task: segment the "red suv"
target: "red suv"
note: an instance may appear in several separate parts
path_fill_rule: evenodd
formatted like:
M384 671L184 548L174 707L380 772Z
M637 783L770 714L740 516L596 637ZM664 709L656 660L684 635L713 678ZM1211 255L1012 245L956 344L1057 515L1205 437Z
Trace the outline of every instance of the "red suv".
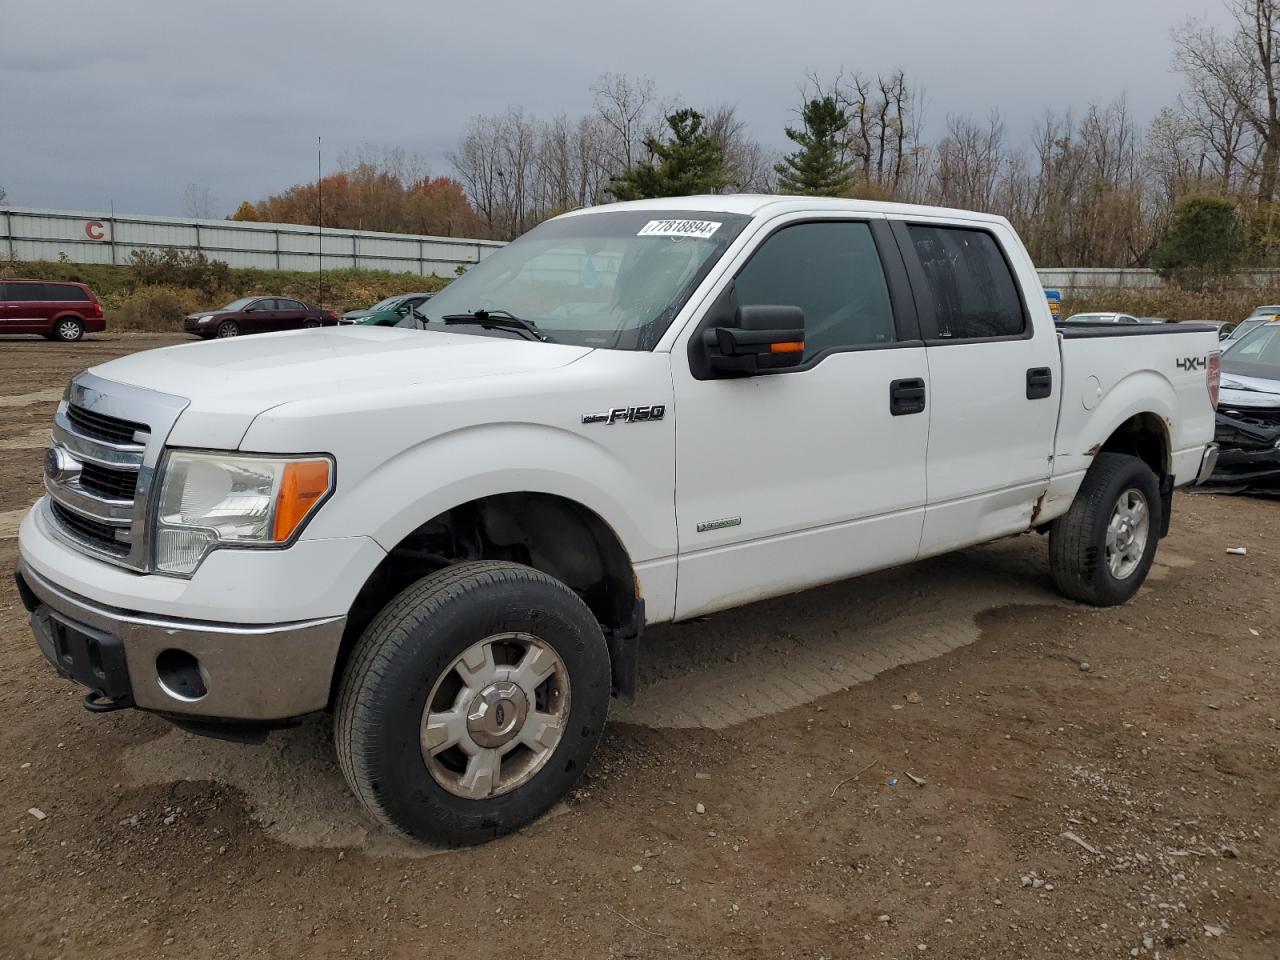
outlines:
M51 340L79 341L85 332L103 332L106 326L102 308L94 292L85 284L69 282L52 282L28 280L0 280L0 334L40 334Z

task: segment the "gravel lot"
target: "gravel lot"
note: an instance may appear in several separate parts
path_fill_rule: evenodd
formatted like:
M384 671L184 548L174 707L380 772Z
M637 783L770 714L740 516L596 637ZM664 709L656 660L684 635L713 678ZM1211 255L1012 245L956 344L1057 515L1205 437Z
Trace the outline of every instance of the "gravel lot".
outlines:
M818 957L1280 957L1280 619L1276 603L1280 501L1179 494L1171 536L1162 544L1150 582L1128 606L1099 612L1060 601L1047 578L1045 540L1029 535L648 634L642 652L643 689L635 705L617 708L594 766L570 801L523 833L479 848L441 853L411 847L365 822L332 761L327 717L276 735L259 748L199 739L135 711L93 717L39 656L11 581L0 600L0 956L347 957ZM14 338L0 344L0 563L11 569L21 515L40 492L40 459L51 414L67 378L83 367L178 338L116 335L69 345Z

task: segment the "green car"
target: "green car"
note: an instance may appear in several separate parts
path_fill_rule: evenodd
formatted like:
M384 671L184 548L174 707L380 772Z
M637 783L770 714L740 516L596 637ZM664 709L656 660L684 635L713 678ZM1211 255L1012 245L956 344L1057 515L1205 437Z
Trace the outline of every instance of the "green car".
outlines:
M432 297L433 293L409 293L387 297L367 309L348 311L340 316L339 324L356 324L382 326L393 326L406 316L413 309Z

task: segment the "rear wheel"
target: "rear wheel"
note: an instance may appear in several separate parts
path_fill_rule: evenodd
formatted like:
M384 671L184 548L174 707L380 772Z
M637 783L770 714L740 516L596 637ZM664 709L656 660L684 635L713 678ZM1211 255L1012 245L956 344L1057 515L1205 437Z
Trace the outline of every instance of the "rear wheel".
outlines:
M231 320L227 320L218 325L216 336L218 338L224 338L235 337L240 334L240 329L237 322Z
M57 340L64 342L76 342L82 338L84 331L83 323L76 318L66 317L56 321L54 335Z
M1153 561L1162 524L1162 504L1156 477L1148 465L1134 456L1103 452L1095 458L1068 513L1053 523L1050 533L1050 565L1056 585L1066 597L1097 606L1110 606L1125 602L1141 587Z
M319 322L313 319L309 319L305 321L303 327L309 329L313 328L317 328L321 325Z
M407 588L382 611L359 640L341 682L335 718L335 740L344 777L369 812L382 823L417 839L447 845L475 843L509 832L544 813L577 782L598 742L607 714L611 679L608 650L599 624L580 598L564 584L536 570L512 563L474 562L449 567Z

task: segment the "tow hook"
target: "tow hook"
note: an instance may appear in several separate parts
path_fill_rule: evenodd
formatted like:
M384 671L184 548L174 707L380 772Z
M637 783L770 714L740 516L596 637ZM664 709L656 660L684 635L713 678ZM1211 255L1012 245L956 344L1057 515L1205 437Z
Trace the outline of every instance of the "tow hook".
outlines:
M98 692L90 692L83 698L83 705L86 710L93 713L106 713L129 708L131 704L119 702L104 698Z

